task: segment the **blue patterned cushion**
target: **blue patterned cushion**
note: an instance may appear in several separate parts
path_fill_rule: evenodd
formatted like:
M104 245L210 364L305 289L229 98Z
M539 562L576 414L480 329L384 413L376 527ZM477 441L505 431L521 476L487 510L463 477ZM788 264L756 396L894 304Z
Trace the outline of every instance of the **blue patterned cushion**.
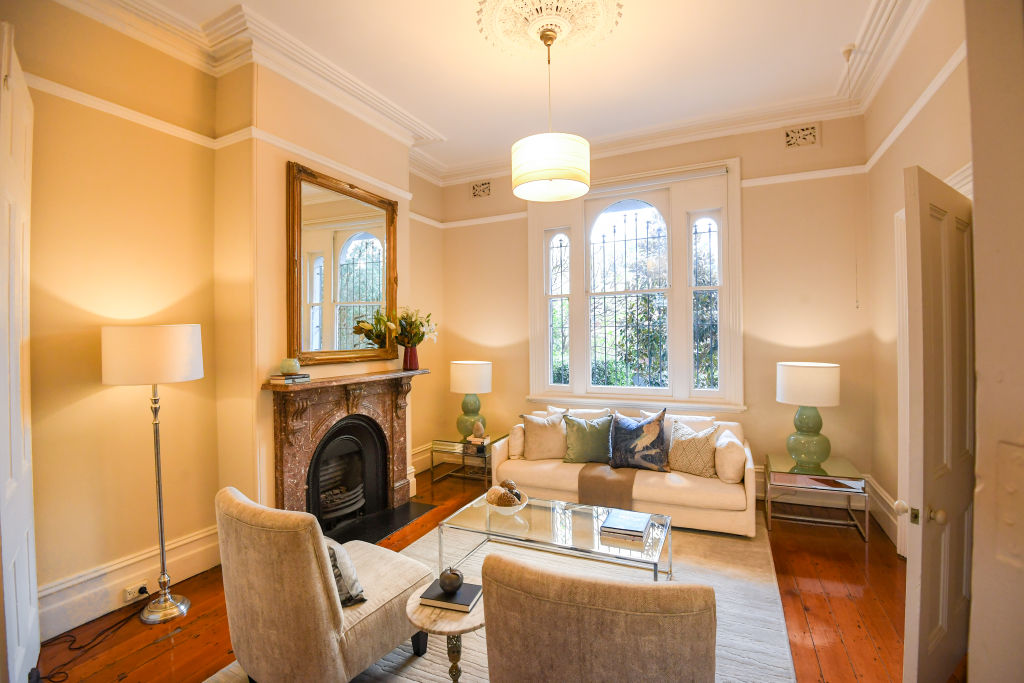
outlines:
M663 424L666 411L664 409L651 417L641 420L624 416L616 412L610 430L611 459L610 464L613 468L627 467L665 472L669 471L668 464L668 454L663 431Z

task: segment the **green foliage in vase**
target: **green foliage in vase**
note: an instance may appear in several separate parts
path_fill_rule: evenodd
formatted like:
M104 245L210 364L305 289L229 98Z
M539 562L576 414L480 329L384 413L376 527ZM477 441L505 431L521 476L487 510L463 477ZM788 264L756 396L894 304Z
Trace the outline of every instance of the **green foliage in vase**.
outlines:
M431 314L421 315L419 310L410 309L406 307L402 309L401 313L398 319L398 330L395 338L397 343L404 347L415 347L428 338L436 342L437 336L436 325L431 320Z
M372 320L368 321L363 319L357 320L352 330L352 333L366 338L368 346L379 348L384 348L387 344L389 334L393 333L397 330L397 326L386 316L382 310L378 308L374 312Z

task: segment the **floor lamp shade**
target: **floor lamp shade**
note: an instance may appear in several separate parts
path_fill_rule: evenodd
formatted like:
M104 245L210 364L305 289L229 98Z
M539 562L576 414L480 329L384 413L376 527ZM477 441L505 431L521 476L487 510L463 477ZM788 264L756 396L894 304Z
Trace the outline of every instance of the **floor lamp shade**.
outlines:
M181 382L199 379L204 376L200 324L180 324L176 325L131 326L104 326L101 330L102 368L102 383L109 385L149 385Z

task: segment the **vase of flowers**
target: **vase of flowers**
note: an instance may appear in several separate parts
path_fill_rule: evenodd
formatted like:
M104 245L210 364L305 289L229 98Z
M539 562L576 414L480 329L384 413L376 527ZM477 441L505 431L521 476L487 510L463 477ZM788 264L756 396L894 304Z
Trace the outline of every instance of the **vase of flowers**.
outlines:
M365 337L369 345L379 348L383 348L387 345L388 339L388 335L395 332L399 328L385 314L381 309L377 309L374 313L371 320L357 320L352 330L354 334Z
M404 347L403 364L403 370L418 370L419 366L417 346L428 338L435 341L437 337L436 326L431 320L431 314L421 315L419 311L407 308L403 308L398 319L398 328L395 338L397 343Z

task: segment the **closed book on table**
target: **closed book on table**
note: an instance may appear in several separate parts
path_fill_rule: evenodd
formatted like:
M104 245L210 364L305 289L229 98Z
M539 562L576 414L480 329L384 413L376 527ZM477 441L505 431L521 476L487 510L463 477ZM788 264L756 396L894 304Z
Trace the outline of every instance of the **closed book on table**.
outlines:
M620 537L629 536L636 538L642 538L651 522L651 515L647 513L636 512L616 509L612 509L601 526L601 533Z
M431 585L422 593L420 600L421 605L465 612L470 612L477 603L482 595L482 587L477 584L465 583L453 594L447 594L441 589L439 580L435 579Z

